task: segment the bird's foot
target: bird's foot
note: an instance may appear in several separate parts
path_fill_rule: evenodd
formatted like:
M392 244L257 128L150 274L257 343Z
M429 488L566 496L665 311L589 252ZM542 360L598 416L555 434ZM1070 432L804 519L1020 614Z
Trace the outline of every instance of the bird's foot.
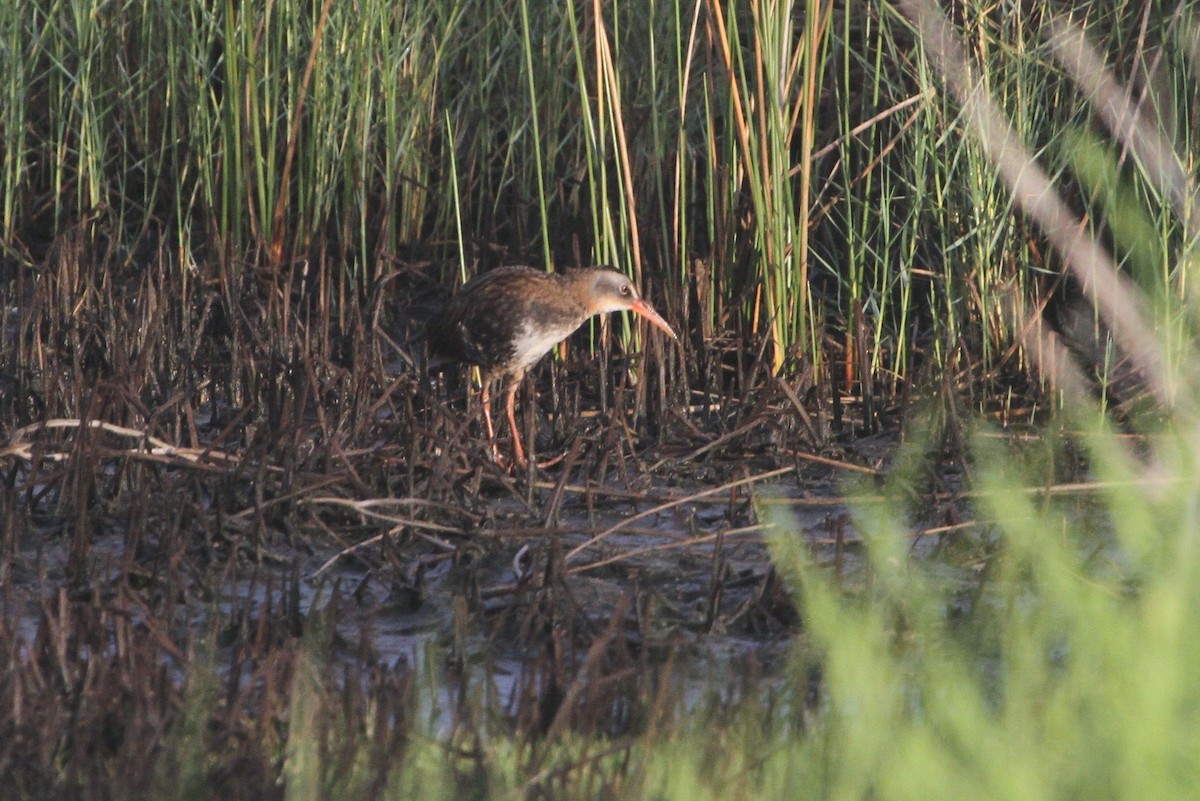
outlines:
M501 453L496 441L493 439L491 450L494 463L503 471L507 473L513 472L513 467L519 467L523 469L526 465L522 463L523 459L511 461Z

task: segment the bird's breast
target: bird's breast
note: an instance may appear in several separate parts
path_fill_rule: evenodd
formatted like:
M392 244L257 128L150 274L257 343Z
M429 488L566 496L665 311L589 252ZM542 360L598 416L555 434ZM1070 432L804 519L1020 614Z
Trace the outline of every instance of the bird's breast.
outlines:
M539 323L532 320L525 320L516 330L512 342L514 367L522 371L532 366L556 345L572 334L581 325L573 319L543 320Z

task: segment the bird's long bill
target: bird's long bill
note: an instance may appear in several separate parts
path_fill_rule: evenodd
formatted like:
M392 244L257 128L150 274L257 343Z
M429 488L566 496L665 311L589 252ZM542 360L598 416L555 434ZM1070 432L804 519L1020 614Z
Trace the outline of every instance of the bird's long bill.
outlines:
M679 339L675 333L661 316L644 300L639 299L632 304L631 310L647 320L674 339Z

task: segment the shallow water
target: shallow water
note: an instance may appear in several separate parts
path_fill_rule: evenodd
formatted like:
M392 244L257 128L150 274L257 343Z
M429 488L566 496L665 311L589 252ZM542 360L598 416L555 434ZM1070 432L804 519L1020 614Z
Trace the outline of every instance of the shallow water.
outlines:
M704 485L682 484L636 501L621 497L625 488L565 495L552 533L530 519L529 510L510 496L498 495L492 504L490 525L468 534L439 536L457 547L450 553L418 539L391 545L388 557L380 543L343 554L328 538L309 533L297 546L279 540L261 546L256 557L201 548L180 558L186 568L168 569L152 543L139 543L137 555L128 552L124 535L112 530L98 533L87 545L86 578L81 585L69 576L71 543L66 535L49 531L21 536L4 587L4 614L28 648L64 596L99 606L149 627L145 618L158 612L168 617L151 625L164 629L181 649L218 631L215 659L223 677L236 665L244 671L248 639L297 637L308 621L332 621L329 657L335 664L414 669L430 664L453 664L445 688L486 685L503 704L512 703L529 684L529 665L544 671L551 636L562 636L580 663L625 596L629 605L618 636L649 665L669 663L686 703L697 703L722 686L733 692L744 676L768 678L784 663L796 625L793 607L776 577L748 495L750 485L679 504L673 501L705 491ZM798 527L817 542L828 521L845 510L835 505L797 511ZM791 478L754 489L777 496L798 488ZM834 486L812 482L803 492L833 497ZM551 490L537 490L534 506L546 506Z

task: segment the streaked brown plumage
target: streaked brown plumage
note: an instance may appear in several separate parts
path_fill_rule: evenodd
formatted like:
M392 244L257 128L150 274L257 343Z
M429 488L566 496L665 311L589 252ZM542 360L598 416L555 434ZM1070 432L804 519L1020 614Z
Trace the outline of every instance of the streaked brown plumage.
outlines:
M507 379L506 411L513 438L516 464L528 465L515 420L515 394L526 371L593 315L617 311L634 311L673 338L677 337L667 323L643 300L627 276L609 267L594 267L552 274L525 267L513 266L494 269L469 281L428 324L430 352L480 367L483 374L482 400L488 433L497 462L501 462L490 412L490 386L493 381Z

